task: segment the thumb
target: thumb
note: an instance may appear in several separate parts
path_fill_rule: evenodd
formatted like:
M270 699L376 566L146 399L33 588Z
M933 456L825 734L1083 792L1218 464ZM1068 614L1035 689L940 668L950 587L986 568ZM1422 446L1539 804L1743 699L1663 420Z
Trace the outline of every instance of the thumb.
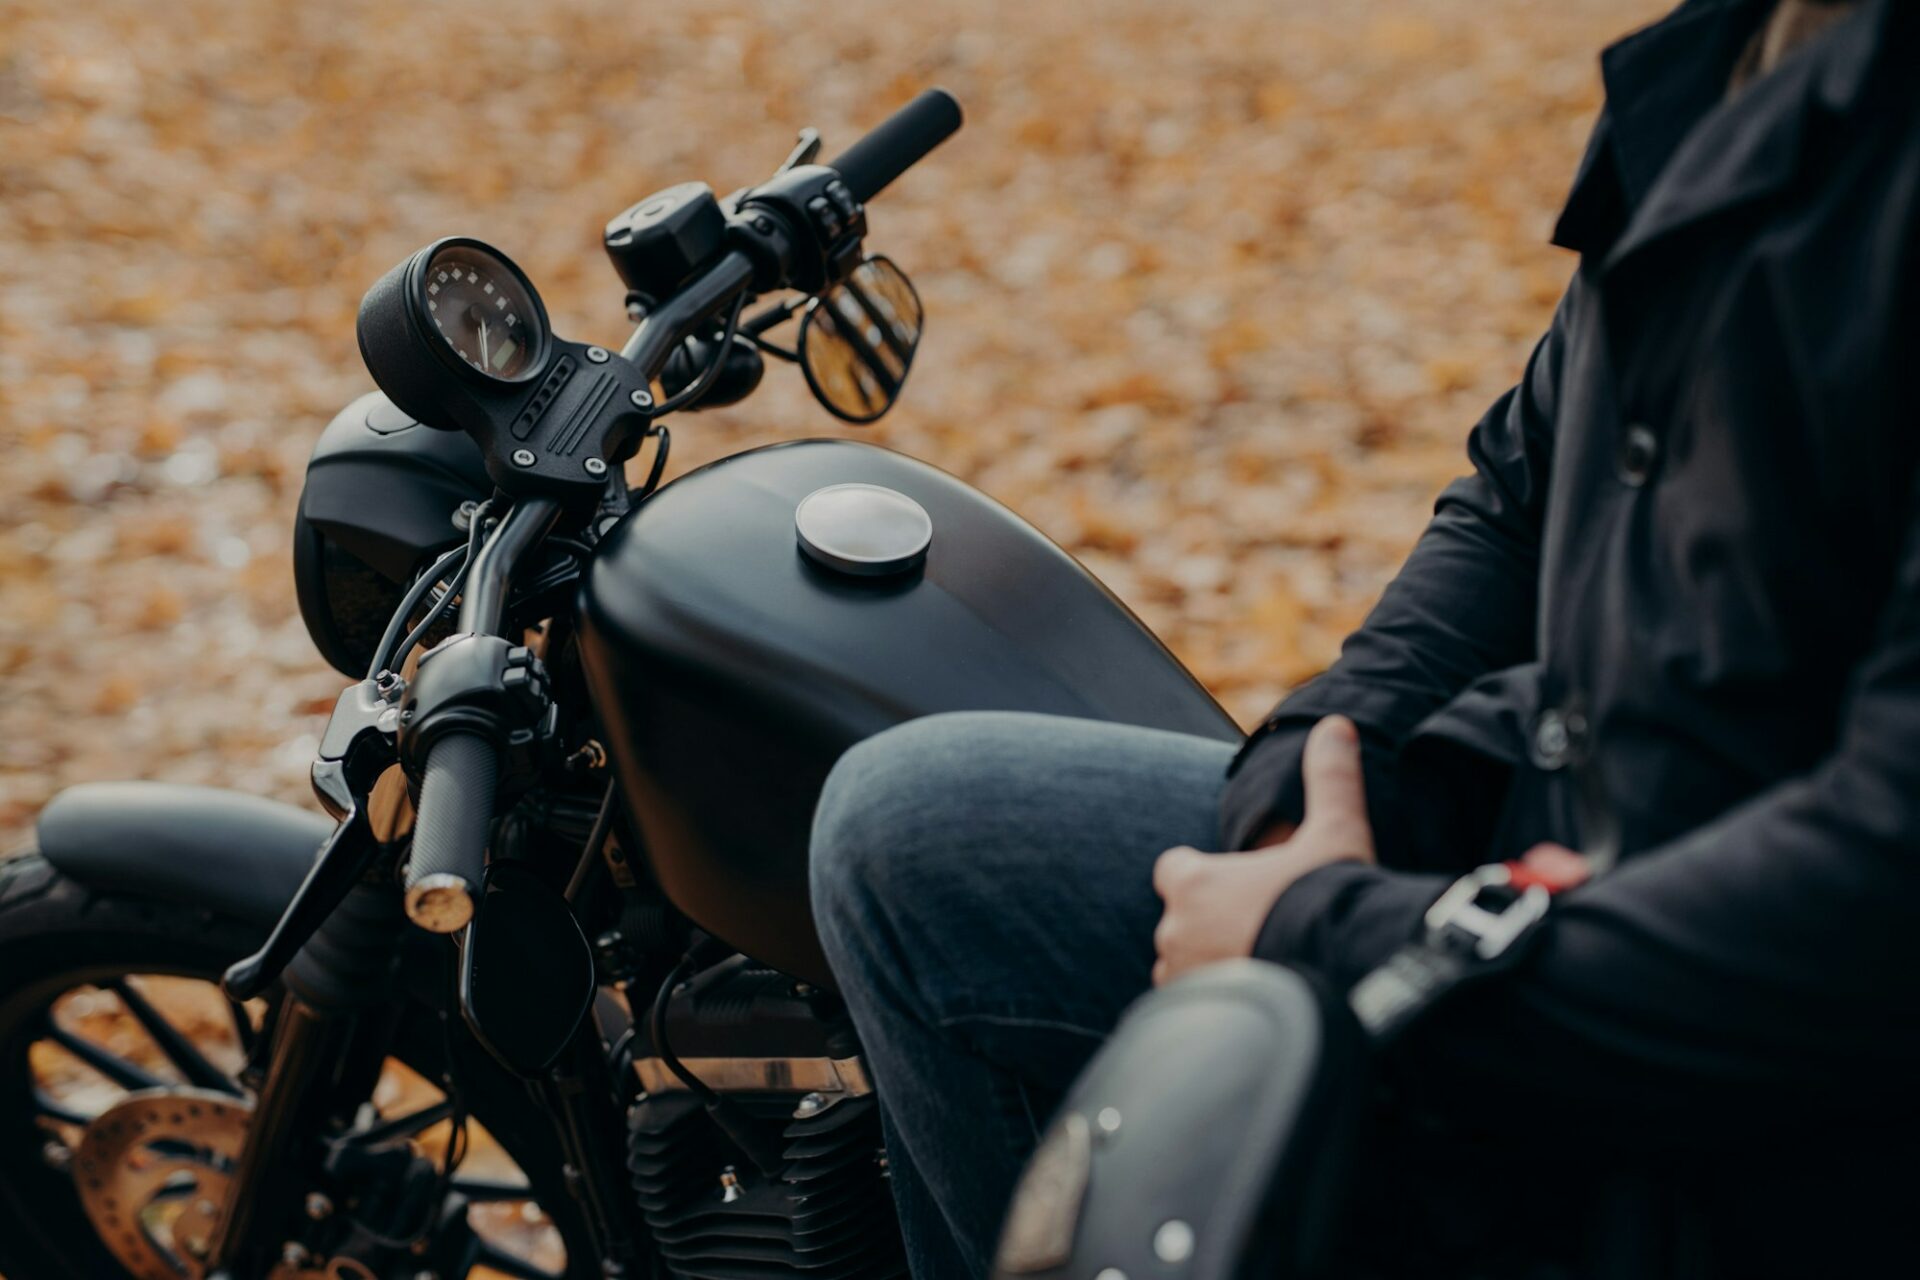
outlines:
M1353 722L1340 715L1322 718L1310 732L1301 762L1306 803L1303 826L1313 826L1321 837L1371 858L1373 851L1372 833L1366 807L1358 734Z

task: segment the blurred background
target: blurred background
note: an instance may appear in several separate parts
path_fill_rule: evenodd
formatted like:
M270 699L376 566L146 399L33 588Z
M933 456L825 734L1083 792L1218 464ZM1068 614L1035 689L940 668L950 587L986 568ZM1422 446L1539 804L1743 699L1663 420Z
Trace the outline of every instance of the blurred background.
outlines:
M725 192L769 174L805 123L824 130L829 156L927 83L945 84L966 104L966 129L874 204L869 243L913 274L928 308L928 334L901 405L865 435L979 484L1088 563L1247 724L1332 657L1419 532L1437 490L1462 468L1465 430L1517 373L1573 265L1545 242L1598 102L1597 49L1659 8L1642 0L1346 0L915 0L705 0L700 5L492 0L244 4L229 0L0 0L0 849L13 845L59 786L109 775L207 782L303 801L315 739L343 681L315 656L292 600L289 529L307 451L332 412L371 385L354 346L354 313L365 286L418 245L451 232L488 238L529 270L564 335L616 343L625 336L621 290L598 245L603 222L654 188L697 177ZM847 431L813 404L796 372L778 365L745 405L676 423L675 472L760 442Z

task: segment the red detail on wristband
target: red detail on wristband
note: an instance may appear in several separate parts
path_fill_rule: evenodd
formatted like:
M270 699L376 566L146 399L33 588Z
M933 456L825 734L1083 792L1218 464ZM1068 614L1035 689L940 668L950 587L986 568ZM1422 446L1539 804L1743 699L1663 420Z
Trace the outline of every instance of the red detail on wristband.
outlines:
M1576 887L1590 878L1591 872L1584 858L1569 851L1534 849L1520 859L1509 860L1505 863L1511 877L1510 884L1521 891L1538 886L1553 895Z

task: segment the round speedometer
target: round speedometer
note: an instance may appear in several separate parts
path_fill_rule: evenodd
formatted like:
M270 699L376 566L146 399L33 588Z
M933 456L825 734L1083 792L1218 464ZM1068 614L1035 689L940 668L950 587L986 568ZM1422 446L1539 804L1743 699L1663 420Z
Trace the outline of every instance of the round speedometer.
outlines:
M470 240L445 242L427 262L421 284L424 318L454 356L483 375L502 381L517 381L537 368L547 343L545 310L518 268L488 248Z

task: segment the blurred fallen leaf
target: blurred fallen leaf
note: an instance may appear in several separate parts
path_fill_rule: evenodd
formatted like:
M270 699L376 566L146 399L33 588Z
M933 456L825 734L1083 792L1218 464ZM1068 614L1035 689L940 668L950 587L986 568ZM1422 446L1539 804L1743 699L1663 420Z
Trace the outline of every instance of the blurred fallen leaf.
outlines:
M141 684L128 674L115 674L105 677L97 688L91 703L91 711L101 715L118 715L124 713L140 700L142 693Z
M179 592L168 586L162 585L148 588L131 622L136 629L151 631L170 627L179 622L185 613L186 602Z

